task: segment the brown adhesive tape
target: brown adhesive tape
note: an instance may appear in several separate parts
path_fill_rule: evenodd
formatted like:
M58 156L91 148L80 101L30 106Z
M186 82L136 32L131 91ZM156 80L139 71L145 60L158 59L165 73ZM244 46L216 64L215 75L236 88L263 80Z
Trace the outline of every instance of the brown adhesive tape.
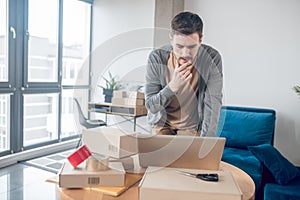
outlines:
M107 157L100 157L90 156L86 161L86 170L89 171L104 171L110 169L108 165L109 161L109 158Z

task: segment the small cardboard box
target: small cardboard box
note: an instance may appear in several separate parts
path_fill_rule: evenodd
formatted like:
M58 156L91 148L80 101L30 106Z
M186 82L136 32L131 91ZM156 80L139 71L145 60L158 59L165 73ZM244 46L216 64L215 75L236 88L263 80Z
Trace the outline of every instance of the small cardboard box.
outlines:
M126 97L128 98L137 99L144 99L145 97L144 93L141 92L129 91L126 93Z
M66 162L58 174L59 180L59 186L65 188L78 188L87 187L104 186L115 187L124 186L125 176L125 172L121 162L108 163L110 168L111 169L102 171L87 171L85 168L85 163L80 164L78 167L74 168L67 162Z
M145 97L144 93L142 92L133 91L119 90L115 90L113 93L113 97L118 98L124 98L139 99L144 99Z
M202 199L217 200L221 199L224 200L242 200L242 194L240 189L235 180L230 172L222 171L199 170L195 169L184 169L170 168L148 167L139 186L139 200L151 200L155 199L166 200L183 200L181 199L196 200ZM217 173L219 176L219 182L214 182L204 181L196 178L183 175L176 172L176 170L189 172L194 173Z
M118 98L125 98L126 96L126 91L122 90L114 90L113 93L113 97Z
M115 113L119 114L131 116L142 116L147 114L147 110L145 106L135 106L123 105L125 106L119 105L111 105L111 112L117 114Z
M124 131L120 129L116 128L106 127L98 127L100 128L84 129L82 135L83 143L87 146L89 150L93 153L109 156L116 158L122 158L133 155L137 153L137 136L136 138L137 133L133 132Z
M144 105L144 99L140 99L128 98L117 98L113 97L112 100L112 104L119 105Z

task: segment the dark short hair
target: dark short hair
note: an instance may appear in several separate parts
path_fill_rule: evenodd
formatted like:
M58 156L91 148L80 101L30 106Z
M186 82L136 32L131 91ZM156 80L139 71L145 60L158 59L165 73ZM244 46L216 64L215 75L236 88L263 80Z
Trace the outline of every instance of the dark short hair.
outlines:
M178 14L172 19L171 26L171 34L173 35L177 33L187 35L197 32L201 38L202 35L203 25L202 19L196 14L189 12L182 12Z

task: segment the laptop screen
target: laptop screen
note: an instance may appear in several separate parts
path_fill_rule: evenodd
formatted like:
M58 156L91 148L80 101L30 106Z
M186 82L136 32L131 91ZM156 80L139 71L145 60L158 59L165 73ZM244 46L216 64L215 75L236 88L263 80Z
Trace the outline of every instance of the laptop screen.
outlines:
M182 168L199 169L218 170L224 148L225 142L226 139L221 137L204 137L182 136L158 135L145 136L139 136L138 139L139 163L141 167L155 166L162 167L169 167Z

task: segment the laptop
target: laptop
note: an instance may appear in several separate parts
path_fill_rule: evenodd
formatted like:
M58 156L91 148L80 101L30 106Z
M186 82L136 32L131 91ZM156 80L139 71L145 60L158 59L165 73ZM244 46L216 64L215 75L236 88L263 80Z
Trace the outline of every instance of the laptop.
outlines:
M196 169L219 170L220 163L223 152L226 139L222 137L209 137L187 136L156 135L147 136L138 136L138 154L139 162L140 166L145 168L149 166L182 168Z

